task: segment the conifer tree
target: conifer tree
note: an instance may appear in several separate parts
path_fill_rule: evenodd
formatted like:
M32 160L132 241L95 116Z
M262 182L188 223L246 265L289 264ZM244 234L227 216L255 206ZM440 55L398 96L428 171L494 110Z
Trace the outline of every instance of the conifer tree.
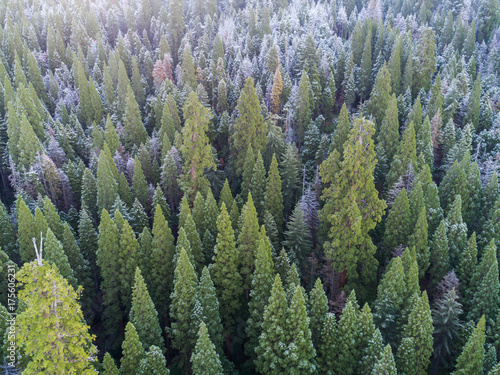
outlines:
M250 192L253 173L256 159L253 149L252 145L249 145L245 157L243 166L242 175L241 196L244 200L248 198L248 193Z
M283 245L285 246L292 261L296 263L300 266L303 265L312 248L312 241L311 234L307 225L304 213L299 202L293 211L289 221L287 224L287 229L285 232L285 241L283 241Z
M413 56L413 65L415 68L413 72L413 83L412 92L415 96L422 87L425 91L429 90L432 76L436 70L436 47L434 31L429 27L424 27L421 29L419 38Z
M408 319L408 323L405 327L403 334L404 338L411 338L415 355L415 361L413 364L413 369L408 369L404 366L399 368L399 371L404 372L409 372L417 374L427 374L427 370L430 364L430 359L433 347L433 341L432 336L433 330L431 314L426 291L425 290L415 303Z
M259 242L259 224L257 216L257 212L253 204L252 194L248 194L248 199L242 210L239 220L239 234L237 242L237 248L241 266L240 273L243 278L243 285L246 291L246 297L248 298L252 280L252 274L254 270L255 262L255 258L254 254Z
M312 114L311 111L311 102L315 99L310 97L310 82L306 70L303 70L301 74L298 89L296 107L296 127L295 131L298 137L299 150L304 137L305 130L311 119Z
M198 338L191 359L193 375L218 375L223 373L222 369L222 365L218 355L215 349L215 345L211 342L206 325L202 321L198 333Z
M446 232L446 223L443 219L440 224L434 233L432 241L430 245L430 273L432 276L435 284L437 284L447 272L449 268L450 261L448 240Z
M384 162L383 166L379 167L381 173L385 174L392 162L394 156L396 152L399 139L399 128L398 113L397 100L395 94L393 94L387 106L382 123L380 127L380 131L377 136L377 141L376 152L379 165Z
M287 313L285 329L289 355L285 358L286 360L285 364L287 368L295 368L297 372L307 374L315 371L316 367L316 362L315 360L316 354L311 337L311 332L309 328L310 320L307 315L305 298L303 288L299 285L297 285L289 306Z
M118 229L106 210L104 208L101 215L101 221L99 227L97 259L97 264L100 268L102 277L101 288L103 292L103 303L105 307L103 315L104 324L109 334L115 333L123 316L119 299L115 297L119 294L120 290L119 267L116 263L119 258L119 234Z
M120 362L120 374L127 375L135 375L137 370L139 367L141 360L145 357L145 353L141 343L137 332L132 322L128 322L125 329L125 339L122 344L123 355Z
M16 206L18 222L18 228L17 233L19 245L19 250L21 261L25 263L32 261L35 257L35 253L34 246L32 240L35 236L34 218L32 214L26 205L26 204L19 194L16 201Z
M156 346L152 345L144 358L141 360L137 375L146 375L150 374L159 375L170 375L170 370L166 368L166 361L164 356L160 348Z
M417 134L416 135L416 147L417 155L422 155L426 163L432 171L434 162L433 148L431 132L431 125L430 121L429 116L426 116L424 121Z
M270 295L275 276L274 266L271 249L271 245L265 231L264 227L261 227L260 234L260 239L255 256L255 270L252 275L252 281L250 295L250 300L248 305L250 316L247 322L246 332L249 337L249 341L245 344L245 352L250 358L255 358L255 349L258 345L260 335L262 331L263 316L265 308L269 300Z
M393 353L390 345L387 345L384 349L379 360L376 363L371 374L376 375L396 375L397 373L396 365L394 359Z
M167 314L169 310L170 294L173 289L173 277L175 268L174 261L174 252L175 254L174 240L171 231L160 207L156 206L152 232L153 237L150 261L151 267L150 274L146 276L150 286L151 296L158 311L160 319L167 320Z
M83 208L80 213L80 218L78 230L79 236L79 243L81 252L84 258L88 261L91 268L94 271L93 274L96 274L96 257L98 241L98 236L91 219L88 214L86 210Z
M135 234L139 235L148 224L148 217L143 207L137 198L136 198L129 212L130 222Z
M182 227L185 231L188 242L189 240L191 255L194 262L193 265L197 274L200 274L204 263L204 256L201 241L194 221L191 213L188 213L184 224Z
M192 211L192 218L195 224L196 224L196 228L197 232L203 234L205 230L204 223L204 216L205 201L202 196L200 192L197 192L194 201Z
M461 353L457 360L455 371L452 373L453 375L478 374L482 373L484 354L485 332L485 317L482 316L473 332L470 336Z
M149 193L148 185L145 178L141 164L139 160L136 155L134 162L134 171L132 181L132 192L139 201L143 207L147 207L148 203Z
M204 233L207 229L213 237L215 239L217 235L217 219L220 213L218 208L217 203L214 197L211 189L209 189L206 199L204 203L204 209L205 213L203 223ZM228 207L226 204L226 208Z
M148 134L147 133L141 118L141 115L138 104L135 97L131 86L129 85L127 89L126 100L126 105L123 117L124 145L127 150L131 150L135 144L139 147L142 143L146 142Z
M405 281L405 276L403 266L401 261L401 257L396 257L391 260L384 274L381 282L378 287L377 298L374 305L375 310L374 319L377 324L380 328L385 340L394 347L398 344L400 336L400 328L402 317L402 311L406 300Z
M60 241L59 242L49 227L46 233L43 243L43 256L47 262L56 266L61 276L66 279L71 286L76 289L77 285L77 282L74 276L73 270L71 267L66 254Z
M243 290L243 279L238 269L241 262L239 252L236 251L234 236L234 232L224 203L221 207L221 212L217 221L218 233L213 262L210 269L212 279L216 288L218 300L221 307L221 316L225 329L226 334L232 331L236 312L240 306L240 296Z
M283 90L283 82L280 70L278 65L274 74L273 83L271 93L271 112L275 114L279 114L281 110L281 97Z
M460 280L460 284L461 290L465 291L468 290L474 271L477 265L477 254L476 233L474 232L469 239L466 247L462 253L460 257L460 263L458 269L458 275Z
M460 255L466 247L467 237L467 225L462 221L461 206L461 196L457 195L454 202L450 208L446 219L447 233L450 252L450 262L451 266L455 266L459 264Z
M347 140L349 136L350 128L348 113L345 103L341 109L337 123L335 131L332 138L332 147L338 151L341 159L343 158L344 152L344 145Z
M453 288L445 294L445 295L435 302L432 312L433 323L434 327L434 368L439 368L440 362L444 359L448 364L450 355L454 354L454 342L459 339L460 330L463 327L460 321L460 316L462 313L461 305L458 301L458 296L454 288Z
M107 152L106 149L100 152L97 168L97 206L99 213L104 209L110 211L118 195L118 185L113 172L113 167L116 167L113 161ZM84 192L81 198L85 197ZM108 153L109 149L107 149Z
M191 313L196 299L197 279L194 269L185 250L181 249L180 256L175 269L174 286L171 298L172 301L171 306L170 315L173 321L171 326L172 340L172 346L180 352L180 361L183 366L186 366L191 355L192 346L194 343L195 338L190 335L190 327L192 322Z
M97 204L97 186L95 177L89 169L86 167L82 177L82 189L81 198L82 206L85 206L88 211L88 214L93 218L97 218L98 213Z
M277 159L275 154L273 154L271 164L269 168L266 191L265 200L265 209L272 215L277 227L279 233L283 232L283 205L282 188L281 179L278 168L278 164Z
M375 123L379 126L382 122L388 104L390 100L391 88L391 77L388 69L386 63L384 64L377 74L375 82L370 97L370 99L367 104L369 113L373 115L375 119Z
M415 248L416 252L417 260L419 268L419 276L422 277L424 276L430 264L430 254L428 244L428 228L427 223L425 206L423 206L417 218L413 232L409 239L409 246Z
M12 256L14 249L16 241L16 234L10 218L8 214L7 210L4 204L0 201L0 227L3 229L0 233L0 247L8 254Z
M397 196L389 212L386 224L386 227L384 235L384 245L388 254L400 245L406 245L412 232L411 223L410 207L405 187L403 188Z
M234 128L234 133L232 139L232 150L236 158L236 171L238 175L241 175L246 153L251 144L254 151L263 151L267 142L266 132L267 130L262 116L260 112L261 110L258 97L256 93L254 81L250 76L245 81L245 82L238 101L238 116Z
M119 265L119 270L120 274L119 277L121 285L120 288L120 296L124 307L127 312L130 311L130 306L132 290L134 283L134 277L135 271L139 264L139 255L140 251L139 244L133 231L129 223L125 220L121 231L120 240L119 255L118 259Z
M332 374L336 364L331 361L331 358L337 358L337 343L338 339L337 332L337 326L335 314L331 313L327 313L325 316L325 320L324 325L322 329L320 338L321 342L317 348L318 356L317 360L318 362L318 369L320 374Z
M215 162L214 162L207 134L210 118L209 111L200 102L195 92L190 93L183 107L183 111L185 122L182 131L182 144L180 148L184 161L184 172L182 188L184 192L188 194L193 201L197 191L204 192L209 187L209 183L204 174L205 169L215 168Z
M349 296L345 305L338 323L338 337L342 337L344 339L338 341L338 352L339 354L336 368L342 368L345 374L356 374L357 364L361 355L361 348L359 344L360 334L359 308L354 290L353 290Z
M222 188L219 198L218 206L220 210L222 203L225 203L226 207L226 208L230 209L232 207L233 201L234 200L228 180L226 179Z
M48 224L39 206L35 208L34 221L34 228L35 236L34 236L37 244L39 244L41 239L46 237L47 232L48 228Z
M203 310L203 313L205 317L205 321L211 341L215 346L217 353L222 354L223 328L222 326L219 308L219 303L217 298L216 291L209 272L208 268L204 267L201 273L200 281L198 287L197 298Z
M257 212L258 218L262 221L264 214L266 194L266 172L263 160L260 151L258 151L253 170L250 185L249 191L251 192L255 208Z
M333 265L337 272L346 272L348 279L353 281L360 277L369 281L374 275L376 261L374 257L375 247L368 233L381 219L386 207L385 201L379 199L374 184L375 153L372 137L375 131L373 122L363 119L357 119L352 128L344 152L344 160L340 164L338 156L338 151L334 150L320 168L320 175L324 184L327 184L322 197L325 201L325 205L320 212L320 219L330 226L328 236L330 241L325 243L325 252L328 258L333 260ZM363 204L356 198L363 199ZM351 223L346 228L346 223Z
M423 166L416 179L417 183L420 183L422 189L426 210L429 233L434 233L443 218L443 211L441 207L439 198L438 189L436 185L432 179L431 170L427 164Z
M84 322L83 315L77 300L77 293L59 273L56 266L42 263L38 262L25 263L16 276L21 286L18 293L19 302L23 304L23 311L16 317L16 343L30 359L24 372L33 374L46 373L63 373L96 374L91 362L96 359L97 349L92 343L94 336L89 334L89 328Z
M321 332L322 332L328 310L328 300L325 294L321 280L318 278L315 283L314 287L311 291L309 296L310 316L310 327L312 339L313 344L315 348L319 348L321 340Z
M114 360L108 352L106 352L103 361L104 375L119 375L119 372L114 361Z
M130 322L133 323L143 347L146 351L153 345L162 348L163 346L163 338L158 318L158 314L153 303L149 295L148 290L141 273L140 269L137 266L135 273L135 281L132 290L132 303L130 313Z
M398 180L402 176L411 168L416 169L417 165L416 142L413 122L411 122L403 133L402 138L398 146L398 149L391 164L389 172L386 178L386 188L391 189Z
M283 288L280 276L276 275L271 291L270 297L267 305L264 310L262 326L262 333L259 339L259 345L255 350L257 357L255 364L258 371L263 374L281 374L287 371L286 362L287 351L285 330L286 328L287 300L285 292Z

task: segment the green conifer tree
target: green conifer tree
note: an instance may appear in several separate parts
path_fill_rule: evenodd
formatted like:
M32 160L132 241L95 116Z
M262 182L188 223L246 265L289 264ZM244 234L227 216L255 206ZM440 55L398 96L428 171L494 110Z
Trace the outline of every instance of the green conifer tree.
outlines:
M382 353L380 358L375 365L372 372L372 375L396 375L397 373L396 365L394 359L393 353L390 345L387 345L384 349Z
M234 232L224 203L221 207L221 212L217 221L218 233L214 255L213 264L211 265L210 272L217 292L217 296L220 304L221 317L224 325L226 334L232 332L235 321L235 315L240 307L240 296L243 290L243 278L238 269L241 261L239 252L236 251L234 236Z
M281 374L287 371L286 362L287 351L286 340L286 331L287 299L282 284L280 276L276 275L271 291L270 297L267 305L264 310L262 326L262 333L259 339L259 345L255 350L257 357L255 364L258 371L263 374Z
M258 151L253 170L251 180L250 187L249 191L251 192L254 204L259 220L262 221L264 214L265 207L266 189L266 172L263 160L260 151Z
M119 371L116 365L114 360L108 352L106 352L104 356L103 363L104 375L119 375Z
M448 240L446 232L446 223L443 219L440 224L434 233L432 241L430 245L430 274L432 275L434 284L437 284L447 272L449 268L450 261Z
M389 253L395 249L398 245L406 245L412 232L411 223L410 207L405 187L399 193L394 202L391 209L389 210L384 237L384 246L387 252Z
M457 360L456 366L453 375L478 374L482 374L484 354L485 332L485 317L482 316L473 332L470 336L461 353Z
M125 108L122 121L123 121L124 139L124 145L127 150L132 150L134 145L140 146L141 144L146 142L148 134L147 133L141 118L140 109L133 92L132 88L129 84L127 90Z
M148 290L141 273L140 269L137 266L135 273L135 281L132 290L132 304L130 312L130 321L136 328L139 338L146 351L153 345L154 345L160 348L164 351L163 337L158 319L158 314L151 298L149 295Z
M191 359L193 375L218 375L223 373L222 365L218 354L215 349L215 345L211 341L207 328L204 322L202 322L198 332L198 338Z
M207 327L211 342L215 345L217 353L222 354L223 330L222 326L218 301L215 288L210 275L208 268L204 267L202 271L198 288L197 297L203 311L205 318L205 323Z
M172 302L171 306L170 315L173 321L171 326L172 340L172 346L179 351L180 357L180 363L185 367L189 362L190 357L195 338L191 336L190 329L192 321L191 312L193 309L196 298L197 282L197 278L193 267L185 250L181 249L180 256L175 269L174 286L171 298Z
M136 155L134 162L134 171L132 181L132 192L136 199L137 198L143 207L147 207L148 203L149 193L148 185L145 178L141 164L139 160Z
M375 122L379 127L382 122L388 103L389 105L391 90L391 77L388 69L386 63L384 64L377 74L373 88L372 93L371 91L370 99L367 104L369 113L373 115L375 119Z
M19 250L21 261L25 263L32 261L35 257L35 252L33 242L33 238L35 238L35 233L34 218L32 214L24 201L19 194L16 201L16 211L18 222L18 226L17 233L19 245Z
M123 355L120 362L120 374L127 375L135 375L137 370L139 367L141 360L145 357L145 353L140 340L137 332L132 322L128 322L125 329L125 339L122 344Z

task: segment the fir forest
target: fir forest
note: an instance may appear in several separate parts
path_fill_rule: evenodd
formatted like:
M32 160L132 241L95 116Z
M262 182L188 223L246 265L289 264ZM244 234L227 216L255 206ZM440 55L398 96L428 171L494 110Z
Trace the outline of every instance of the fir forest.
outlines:
M500 0L0 0L0 374L11 375L307 375L500 375Z

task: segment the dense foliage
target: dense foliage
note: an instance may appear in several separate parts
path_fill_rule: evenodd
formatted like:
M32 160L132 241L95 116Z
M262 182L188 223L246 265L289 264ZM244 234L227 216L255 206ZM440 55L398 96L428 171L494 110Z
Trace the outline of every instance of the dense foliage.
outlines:
M334 374L499 374L500 334L500 199L498 177L500 164L500 7L498 0L121 0L0 0L0 344L6 373L41 374ZM9 313L17 313L16 361L9 360ZM17 271L17 298L12 299L9 276Z

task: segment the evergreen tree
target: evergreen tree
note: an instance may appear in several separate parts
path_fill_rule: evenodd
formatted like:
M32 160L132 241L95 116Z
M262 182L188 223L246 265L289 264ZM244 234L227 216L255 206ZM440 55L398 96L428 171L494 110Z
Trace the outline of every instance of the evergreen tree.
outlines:
M139 244L133 231L129 223L125 219L120 237L118 258L114 262L118 261L119 267L120 295L122 302L122 304L125 308L126 312L130 311L130 306L132 290L134 283L134 277L135 271L139 263ZM116 226L120 229L119 225Z
M216 288L218 298L221 308L221 316L225 329L226 334L232 331L236 312L240 306L240 296L243 290L243 279L238 270L240 262L239 254L236 250L234 238L234 232L224 203L221 207L221 212L218 219L217 224L218 233L213 262L210 269L212 279Z
M430 167L426 163L422 168L417 176L416 181L422 186L423 197L425 204L427 217L428 227L430 233L434 233L443 218L443 211L441 207L438 193L438 189L436 185L432 179L431 171Z
M326 296L320 279L318 278L315 283L314 287L311 291L309 296L310 316L310 327L312 339L315 348L319 348L321 340L321 335L325 321L328 310L328 300Z
M403 336L406 338L411 338L415 355L415 361L412 368L408 370L405 366L399 367L399 371L404 372L408 372L418 374L427 374L427 370L430 364L430 359L433 347L433 341L432 336L433 330L431 314L426 291L424 291L421 296L415 302L412 310L408 318L408 323L404 329ZM401 357L399 352L397 357Z
M194 221L192 216L189 211L184 224L182 227L185 231L188 240L190 245L190 250L193 261L194 261L193 266L198 275L200 273L204 263L204 256L201 241Z
M123 317L120 301L116 296L119 295L120 290L119 267L116 263L119 258L119 242L120 238L118 229L106 210L104 208L101 215L101 221L99 227L97 259L97 264L100 268L102 277L101 288L103 292L103 303L105 307L103 315L104 324L108 333L111 334L115 333L118 326Z
M72 287L76 289L77 285L77 282L75 278L67 256L60 241L58 241L50 228L49 228L43 242L43 256L48 263L55 265L58 270L60 275L67 280Z
M385 340L394 347L399 343L402 314L406 300L405 281L405 275L402 262L400 257L396 257L391 260L384 274L381 282L378 287L377 296L374 306L375 311L374 316L374 320L380 328Z
M373 375L396 375L397 373L396 365L394 359L391 347L390 345L387 345L383 351L380 358L375 365L372 372Z
M174 244L174 239L160 207L156 206L152 232L153 237L150 261L151 267L150 273L145 275L149 285L150 285L151 295L155 306L158 311L160 319L167 319L170 302L170 294L173 289L173 277L175 269L174 258L175 249Z
M388 103L389 105L391 90L391 77L388 69L386 63L384 64L377 74L375 82L367 106L369 113L373 115L375 119L375 122L379 127L382 122Z
M482 316L473 332L470 336L461 353L457 360L455 371L452 373L453 375L466 374L482 374L484 354L485 332L485 317Z
M396 152L399 139L399 132L398 109L396 96L393 94L387 106L377 139L378 142L376 148L377 159L379 164L379 173L386 174Z
M259 244L256 252L255 261L255 270L252 275L252 282L250 296L250 300L248 305L250 316L247 322L247 326L246 330L249 340L245 346L245 352L250 358L255 358L255 349L258 345L260 336L262 332L263 314L267 303L269 299L275 275L274 266L271 249L271 245L267 236L265 229L261 227Z
M431 132L431 124L428 116L426 116L425 119L416 136L416 148L417 154L422 156L428 166L432 171L434 162L433 147Z
M278 168L278 164L277 159L275 154L273 154L271 163L268 174L266 191L265 200L265 208L272 216L277 226L278 233L282 233L283 229L283 205L282 188L281 179Z
M91 171L86 167L82 177L82 189L81 198L82 206L85 206L88 211L88 214L93 218L97 218L98 213L97 202L97 187L96 180L93 175Z
M281 110L281 97L283 90L283 82L281 74L279 67L277 67L274 75L272 88L271 93L271 108L270 108L272 113L279 114Z
M299 266L303 265L312 248L312 243L311 234L307 225L304 213L301 207L300 203L298 203L293 211L289 221L287 224L287 229L285 232L285 241L283 241L283 245L285 246L292 261L297 263Z
M344 150L344 145L347 140L349 136L350 128L348 113L345 103L341 109L334 134L332 140L332 152L334 148L338 151L341 159L343 158Z
M297 373L307 374L316 371L316 363L315 358L316 354L311 337L311 332L309 328L310 319L307 317L306 304L303 289L300 285L296 285L294 294L287 312L285 329L289 355L285 359L286 368L294 368Z
M430 264L430 254L428 244L428 228L427 223L425 206L423 206L417 218L413 232L409 240L409 246L415 248L419 269L419 276L422 277L424 276Z
M324 246L327 257L333 260L333 265L337 272L346 272L348 279L355 280L360 277L369 281L374 275L376 261L374 257L375 247L368 233L380 221L386 206L385 201L378 199L378 195L374 185L373 171L375 167L375 153L372 137L375 131L373 122L363 119L357 119L352 128L344 152L344 161L339 162L338 152L334 150L320 168L320 175L324 184L327 184L322 197L325 201L325 205L320 212L320 219L330 225L328 236L330 240ZM363 205L356 197L363 197ZM345 223L349 223L347 228Z
M127 375L135 375L137 370L139 367L141 360L145 357L145 353L141 343L137 332L132 322L128 322L125 329L125 339L122 344L123 355L120 362L120 374Z
M416 145L415 131L413 123L411 121L403 133L402 138L398 146L398 149L391 164L389 172L386 177L386 187L391 190L393 187L404 174L411 168L416 169L417 164Z
M266 194L266 173L261 153L258 151L253 170L252 175L250 186L250 190L258 217L262 221L264 214Z
M78 230L79 236L79 240L80 250L84 258L88 261L93 274L96 275L96 257L98 246L98 238L97 233L91 220L86 210L83 208L80 212L80 218Z
M19 245L19 252L21 260L24 263L32 261L35 257L35 253L34 246L32 241L36 234L34 224L34 218L32 214L26 205L24 201L19 194L16 201L16 211L18 222L18 228L17 233Z
M144 348L147 350L153 345L162 348L163 346L163 339L161 330L158 319L158 314L150 297L145 283L139 268L136 268L135 275L135 282L132 291L132 306L130 312L130 322L133 323L136 328L139 338Z
M160 375L170 375L170 370L166 368L166 361L164 356L160 348L156 346L152 345L144 358L141 360L137 375L145 375L149 374Z
M215 168L215 164L213 158L207 134L210 119L208 110L199 102L198 98L194 92L191 91L183 107L183 112L185 121L182 133L182 145L180 150L185 161L184 166L184 173L182 187L183 191L189 195L193 200L197 191L205 192L209 185L208 181L204 174L205 169Z
M217 353L222 354L223 330L220 314L218 301L215 288L210 275L208 268L204 267L202 271L198 288L197 297L205 317L205 321L211 341L215 346Z
M465 291L469 289L470 283L475 269L477 265L477 251L476 236L475 231L469 239L466 247L460 257L460 263L458 269L458 275L460 280L461 286L461 290Z
M106 352L103 361L104 375L119 375L119 372L114 360L108 352Z
M287 354L286 335L286 331L287 301L285 292L283 288L280 276L276 275L271 291L270 297L267 305L264 310L262 326L262 334L260 335L258 347L255 349L257 356L255 363L257 370L263 374L281 374L287 372L286 361Z
M38 262L26 263L15 276L21 285L18 294L19 301L24 307L21 313L16 317L16 343L30 359L24 372L33 374L46 373L63 373L96 374L91 362L96 360L97 349L92 343L94 336L89 334L89 328L84 322L83 315L77 300L77 293L59 273L57 267L44 263L39 258Z
M422 87L425 91L429 90L432 76L436 70L436 47L434 31L429 27L421 27L419 38L413 56L413 67L415 67L413 74L413 83L412 92L415 96Z
M112 159L108 153L109 149L105 145L105 149L100 153L97 166L97 206L99 213L104 209L110 211L118 195L118 185L113 172L113 168L117 168L116 167ZM85 199L85 193L82 193L82 199Z
M253 151L253 147L249 144L245 158L243 166L242 176L241 195L242 199L248 199L248 193L250 192L253 173L256 159L255 155Z
M399 193L394 202L391 209L389 210L384 237L384 244L386 251L390 253L392 251L399 245L406 245L406 243L409 239L412 230L411 223L410 207L405 187Z
M462 312L461 304L458 300L458 296L454 288L453 288L442 297L436 301L432 311L432 315L434 328L434 369L439 368L440 361L445 360L447 364L450 362L450 357L454 352L454 344L459 338L460 330L462 326L460 319Z
M202 196L200 192L197 192L197 193L194 200L192 211L192 218L194 222L196 225L196 229L198 233L202 233L203 234L205 230L204 223L204 216L205 201Z
M148 203L149 193L148 185L145 178L141 164L139 160L136 155L134 162L134 171L132 181L132 192L139 201L143 207L147 207Z
M246 153L251 144L254 151L263 151L266 145L266 127L260 111L261 110L258 97L256 93L254 81L251 77L248 77L245 82L238 101L238 116L234 128L234 133L232 137L232 151L236 158L236 171L238 175L241 175Z
M295 132L298 137L299 150L300 150L300 146L303 141L306 128L310 121L312 116L311 109L311 102L314 98L310 98L310 83L307 72L304 69L301 74L298 89L296 107L296 127Z
M336 368L341 368L344 374L356 374L357 365L359 360L361 357L361 348L359 344L360 334L359 308L354 290L352 291L342 311L342 314L338 323L338 337L342 337L342 340L338 340L338 350L337 348L338 358Z
M337 358L337 340L338 342L336 316L332 313L327 313L325 317L325 321L320 338L321 342L317 350L318 352L318 369L320 374L332 374L336 364L331 361L331 358Z
M240 273L243 278L243 285L246 291L246 297L248 298L252 280L252 274L254 270L255 262L255 258L254 254L256 249L257 249L260 237L259 234L259 224L256 210L253 204L252 194L249 194L247 202L243 208L239 220L239 234L237 242L238 255L240 259L241 268L240 269Z
M467 225L462 221L461 206L461 196L457 195L450 209L446 218L447 233L450 252L450 262L451 266L457 266L461 255L466 246L467 238Z
M191 337L190 328L192 321L191 313L196 299L197 279L194 269L185 250L181 249L180 256L175 269L174 286L171 298L172 301L171 306L170 315L173 321L171 326L172 340L172 346L180 352L180 363L184 366L186 366L191 355L192 346L194 343L195 338Z
M446 232L446 223L443 219L440 224L434 233L432 241L430 245L430 273L432 276L435 284L437 284L447 272L449 268L450 261L448 240Z
M122 121L123 121L124 139L124 145L127 150L132 150L134 145L140 146L141 144L146 142L148 134L147 133L141 118L140 110L131 86L129 85L127 89L125 110Z

